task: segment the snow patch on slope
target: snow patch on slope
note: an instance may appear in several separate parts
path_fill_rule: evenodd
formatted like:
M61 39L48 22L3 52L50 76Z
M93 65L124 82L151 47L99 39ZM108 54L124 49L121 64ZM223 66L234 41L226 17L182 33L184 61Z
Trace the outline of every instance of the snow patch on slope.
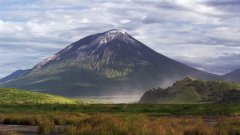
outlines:
M38 64L34 67L34 70L41 69L43 66L52 61L58 60L61 58L57 55L52 55L54 56L49 57Z
M67 47L59 53L54 55L50 57L49 57L38 64L34 67L34 70L41 69L43 66L52 61L58 61L61 57L60 56L61 54L66 52L72 48L73 46L74 45L70 45Z
M104 33L104 35L100 37L100 42L99 40L100 45L105 44L117 38L123 38L121 39L126 40L130 39L128 34L124 30L118 29L114 29L109 31L108 31Z

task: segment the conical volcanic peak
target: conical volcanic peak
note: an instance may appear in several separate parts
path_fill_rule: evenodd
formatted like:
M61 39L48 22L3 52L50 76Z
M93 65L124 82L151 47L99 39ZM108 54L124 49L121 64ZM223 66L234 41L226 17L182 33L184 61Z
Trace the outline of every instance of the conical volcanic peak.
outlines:
M59 52L36 65L35 67L22 76L1 85L0 86L5 87L21 88L41 91L67 96L93 95L118 94L128 94L136 91L141 92L156 86L161 86L163 87L187 76L191 76L198 79L200 78L209 80L218 78L216 76L190 67L158 53L142 43L123 30L114 29L105 32L99 33L85 37L71 44Z
M125 40L132 40L129 34L123 30L117 29L114 29L107 31L102 34L103 35L99 37L100 41L98 42L101 44L106 44L111 41L115 39L123 40L127 41Z
M122 30L117 29L113 29L105 32L93 35L88 36L70 45L53 56L50 57L40 63L34 67L35 71L56 63L61 63L61 66L67 66L71 65L72 66L94 70L105 76L112 78L125 76L129 73L133 71L136 66L144 64L144 65L154 63L153 61L159 56L156 52L147 47L143 44L135 39L126 32Z
M180 76L190 71L197 71L183 64L179 63L160 54L151 49L139 41L133 38L133 37L123 30L117 29L113 29L108 31L88 36L78 41L73 43L53 56L48 58L40 63L34 67L33 71L37 71L45 68L46 69L52 68L53 69L67 68L72 67L79 69L84 69L93 71L108 78L123 78L127 77L138 69L144 69L147 67L152 72L159 72L158 69L162 72L171 72L175 73ZM169 71L164 71L161 69L166 69ZM179 67L176 71L175 67Z
M104 32L105 34L110 35L108 34L113 35L127 35L125 34L129 35L125 30L121 29L114 29Z

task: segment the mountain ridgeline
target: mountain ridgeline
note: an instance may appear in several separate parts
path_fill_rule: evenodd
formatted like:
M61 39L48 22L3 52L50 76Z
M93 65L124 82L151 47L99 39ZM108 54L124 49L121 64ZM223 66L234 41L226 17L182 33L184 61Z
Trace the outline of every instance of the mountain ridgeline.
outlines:
M126 94L138 92L142 93L146 89L161 85L164 85L164 82L172 83L187 76L193 76L193 77L205 80L216 80L220 78L215 75L202 71L196 69L184 64L178 62L156 52L137 40L127 33L121 30L115 29L108 31L88 36L78 41L73 43L54 55L41 62L32 68L32 69L22 76L18 77L13 80L6 82L0 85L2 87L11 87L57 94L67 96L98 95L103 95Z
M213 81L204 81L196 79L189 77L188 77L184 79L175 83L170 87L163 89L159 87L158 88L154 88L144 93L139 102L142 103L172 103L176 104L183 103L240 103L240 85L236 83L231 82Z
M240 69L237 69L233 71L224 75L223 78L225 78L225 80L231 81L240 82Z
M9 75L1 79L0 78L0 83L3 82L9 81L14 79L17 78L18 78L26 74L29 70L18 70Z

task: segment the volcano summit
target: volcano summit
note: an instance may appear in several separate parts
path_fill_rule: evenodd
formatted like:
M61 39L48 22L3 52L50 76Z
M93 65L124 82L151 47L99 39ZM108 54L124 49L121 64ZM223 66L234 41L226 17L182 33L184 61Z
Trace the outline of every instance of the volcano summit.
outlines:
M169 58L156 52L134 38L123 30L114 29L109 31L88 36L73 43L54 55L39 63L22 76L1 84L1 87L12 87L44 92L57 94L67 96L98 95L109 95L122 93L126 93L142 92L150 88L163 85L165 81L172 82L181 79L187 76L191 76L197 78L207 80L213 80L218 79L218 76L202 71L196 69Z

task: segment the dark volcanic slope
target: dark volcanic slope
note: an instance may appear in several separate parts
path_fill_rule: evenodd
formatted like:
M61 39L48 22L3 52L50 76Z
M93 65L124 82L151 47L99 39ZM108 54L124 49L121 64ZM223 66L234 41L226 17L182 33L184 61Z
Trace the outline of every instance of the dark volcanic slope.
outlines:
M147 88L158 86L159 82L170 81L170 82L190 75L197 78L210 80L219 78L217 76L198 70L188 66L166 57L154 51L125 32L121 30L114 29L106 32L88 36L70 45L53 56L36 65L28 74L13 81L4 84L5 87L12 87L43 91L68 96L109 94L120 93L127 93L135 91L142 91Z
M238 70L234 70L234 71L224 75L223 78L226 80L238 82L240 82L240 69L236 69Z
M0 78L0 83L8 81L22 76L30 70L18 70L9 75L1 79Z
M184 79L173 84L172 86L165 89L160 88L156 88L148 91L144 93L139 102L142 103L240 103L240 85L235 83L216 81L205 81L199 80L192 78L188 77Z

